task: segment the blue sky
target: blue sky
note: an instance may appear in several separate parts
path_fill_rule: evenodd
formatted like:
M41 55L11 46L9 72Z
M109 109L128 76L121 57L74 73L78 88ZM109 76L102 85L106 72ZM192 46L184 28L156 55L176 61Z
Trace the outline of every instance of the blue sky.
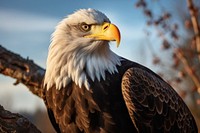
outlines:
M122 56L148 66L149 54L148 50L144 43L144 36L145 18L143 15L141 10L135 8L135 0L124 0L120 1L114 0L100 0L96 1L92 0L59 0L61 1L53 0L50 1L46 0L31 0L0 0L0 44L12 51L19 54L23 57L28 57L33 60L39 65L45 68L45 66L48 49L51 34L54 30L54 28L61 19L77 10L81 8L94 8L99 10L103 12L110 18L111 22L117 25L120 29L122 38L120 47L116 49L115 44L110 43L111 49L118 54ZM0 100L2 105L7 109L17 111L21 110L25 110L30 111L37 107L44 107L42 100L33 95L22 85L14 86L12 85L15 81L11 78L0 75ZM164 2L169 4L171 2ZM152 3L151 6L155 6Z

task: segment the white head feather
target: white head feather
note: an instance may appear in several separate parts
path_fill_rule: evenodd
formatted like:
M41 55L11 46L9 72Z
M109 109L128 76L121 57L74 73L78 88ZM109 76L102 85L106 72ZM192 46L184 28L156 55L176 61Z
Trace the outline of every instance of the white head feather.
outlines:
M57 26L55 31L52 35L52 40L50 45L49 50L47 61L47 65L44 83L48 89L54 85L56 85L56 89L60 89L67 86L72 80L81 88L83 84L88 90L90 87L86 75L89 75L93 81L96 79L100 81L101 79L105 80L105 70L112 74L117 71L116 65L121 65L120 57L111 51L108 44L108 41L98 41L91 38L85 38L83 37L85 33L77 29L76 25L84 22L88 24L101 24L104 22L111 22L104 14L99 11L92 9L81 9L61 21Z

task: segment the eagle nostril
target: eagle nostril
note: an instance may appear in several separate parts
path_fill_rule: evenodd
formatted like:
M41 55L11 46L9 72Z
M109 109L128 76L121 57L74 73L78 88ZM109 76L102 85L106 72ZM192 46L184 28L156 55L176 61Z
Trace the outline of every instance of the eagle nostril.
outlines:
M103 30L105 30L109 27L108 26L107 24L104 28L103 26Z

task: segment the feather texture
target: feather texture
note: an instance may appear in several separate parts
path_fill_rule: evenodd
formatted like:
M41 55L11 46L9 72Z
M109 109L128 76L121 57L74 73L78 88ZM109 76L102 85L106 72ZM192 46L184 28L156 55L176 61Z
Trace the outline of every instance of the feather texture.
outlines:
M79 24L83 22L89 24L100 24L110 21L104 14L96 10L90 9L82 9L69 16L59 23L55 31L52 36L52 40L49 48L49 52L47 62L47 67L44 81L45 93L45 101L50 119L57 132L70 133L129 133L138 132L143 133L166 132L175 132L198 133L194 118L183 101L173 89L173 88L164 81L157 75L147 68L143 66L120 57L111 51L109 47L108 41L91 39L82 37L87 33L81 31L79 28Z
M49 110L52 110L55 120L59 124L55 126L60 129L62 133L67 132L79 133L81 132L90 133L101 132L120 133L145 132L143 133L166 132L176 132L197 133L198 131L193 117L189 110L183 101L173 89L157 75L147 68L122 58L121 65L117 67L119 73L110 74L107 70L105 74L105 81L92 80L89 76L88 81L90 84L90 88L89 92L83 85L80 89L73 81L65 87L59 90L55 89L55 85L46 92L46 102Z
M100 82L101 79L105 79L105 71L107 70L111 73L117 72L116 65L120 65L120 57L114 53L109 49L109 45L107 41L100 41L88 42L88 39L81 37L82 33L76 36L73 34L80 32L74 29L70 29L69 25L66 25L69 19L64 19L57 27L55 32L54 32L52 37L52 41L49 48L49 52L47 62L47 68L44 81L44 85L47 85L48 90L55 82L57 90L65 86L72 80L79 86L84 85L89 91L89 83L87 83L86 75L88 74L93 81L97 78ZM71 41L75 39L77 41ZM86 69L86 71L83 70Z
M192 115L187 107L183 101L173 89L171 86L170 86L159 77L155 74L149 71L145 71L145 69L141 67L137 68L133 67L129 69L124 75L122 81L122 90L123 96L131 118L133 122L137 128L139 132L148 132L146 131L155 132L173 132L190 133L197 132L197 127L196 129L195 121Z

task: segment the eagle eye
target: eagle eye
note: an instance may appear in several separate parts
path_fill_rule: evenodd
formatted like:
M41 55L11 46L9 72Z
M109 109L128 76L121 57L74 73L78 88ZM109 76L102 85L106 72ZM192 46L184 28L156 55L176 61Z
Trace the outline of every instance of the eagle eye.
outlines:
M81 23L79 27L82 31L86 32L90 31L91 27L92 26L85 23Z

